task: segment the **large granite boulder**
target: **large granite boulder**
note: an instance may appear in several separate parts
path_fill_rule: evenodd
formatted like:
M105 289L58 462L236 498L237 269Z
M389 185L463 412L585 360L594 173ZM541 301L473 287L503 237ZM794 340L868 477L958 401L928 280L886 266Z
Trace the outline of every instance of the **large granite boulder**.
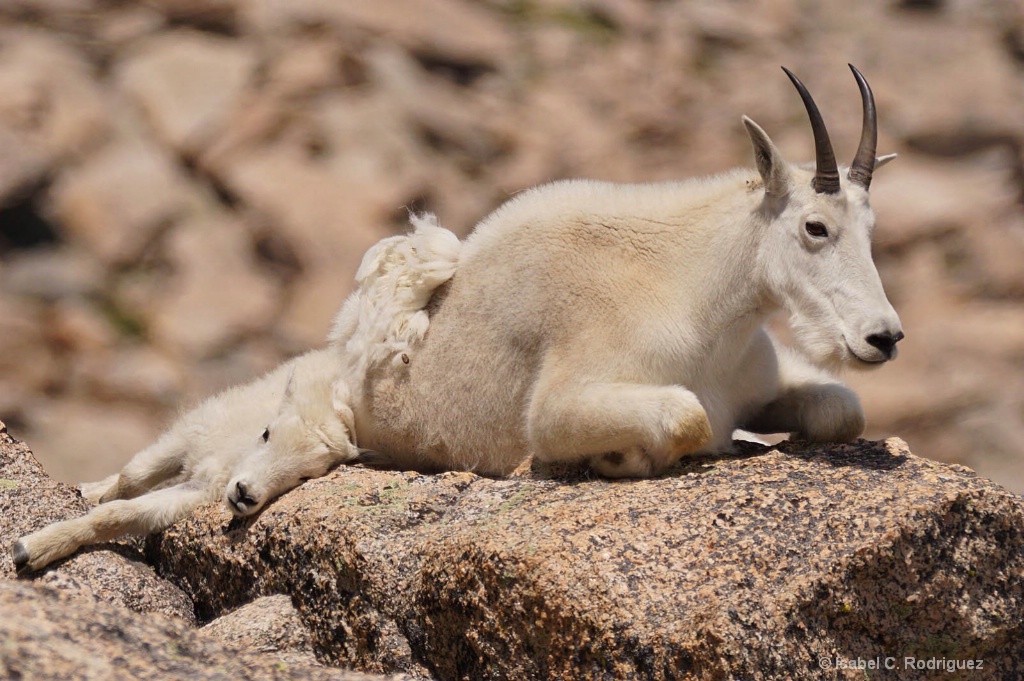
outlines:
M0 582L5 611L29 614L5 618L5 634L24 644L0 656L9 669L44 670L48 660L63 666L73 655L48 653L57 637L103 642L100 656L153 667L180 678L211 665L224 650L242 651L229 664L253 664L247 678L277 678L267 659L329 678L314 660L371 673L399 673L422 679L684 678L689 679L863 678L865 668L884 678L930 678L953 665L979 664L996 679L1024 675L1024 500L963 467L936 463L911 454L900 439L824 447L741 445L735 455L691 458L656 480L611 481L589 477L585 471L525 469L505 480L459 472L435 475L343 467L280 498L255 517L241 521L213 504L144 543L145 566L135 542L96 547L50 568L31 582ZM4 436L0 491L0 538L5 540L86 507L71 490L45 478L28 449ZM129 585L132 597L95 574L147 574ZM193 630L179 588L190 598L203 629ZM151 641L178 646L173 665ZM144 621L154 631L125 637ZM73 590L59 580L72 577L80 583ZM2 567L13 578L9 555ZM129 610L170 614L141 616Z
M232 679L308 679L312 681L374 681L380 677L304 663L257 651L233 648L175 618L143 615L102 601L85 601L69 596L60 589L24 582L0 581L0 607L5 615L0 620L0 638L4 643L0 656L0 677L11 679L84 679L100 681L164 681L170 679L197 681Z
M569 474L554 479L534 471L502 481L459 472L433 476L343 468L280 499L254 519L239 522L218 506L204 509L151 543L148 554L158 570L190 593L202 618L214 617L265 593L291 593L320 650L329 661L375 671L429 672L437 678L584 678L805 679L861 677L843 667L861 660L893 658L904 679L920 675L904 658L979 660L1007 679L1024 673L1024 501L962 467L940 464L912 455L900 439L823 447L786 444L778 448L744 446L736 456L692 458L661 479L616 482Z

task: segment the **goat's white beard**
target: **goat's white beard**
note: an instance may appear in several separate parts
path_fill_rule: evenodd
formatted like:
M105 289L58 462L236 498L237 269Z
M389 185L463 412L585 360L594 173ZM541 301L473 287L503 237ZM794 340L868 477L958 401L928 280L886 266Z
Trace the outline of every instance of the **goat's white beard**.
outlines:
M815 366L836 375L848 366L866 364L855 357L843 338L842 331L832 324L822 314L809 317L794 312L789 318L789 326L797 348L803 356Z

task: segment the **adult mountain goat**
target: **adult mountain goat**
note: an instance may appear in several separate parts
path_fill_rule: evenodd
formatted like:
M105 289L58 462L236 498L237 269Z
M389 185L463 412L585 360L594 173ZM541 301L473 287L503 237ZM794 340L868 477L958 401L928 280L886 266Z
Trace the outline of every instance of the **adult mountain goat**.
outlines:
M431 301L431 327L411 367L377 366L354 398L360 443L400 465L424 469L466 468L487 474L507 474L529 454L548 462L589 461L598 472L611 477L658 475L687 453L728 449L735 427L762 433L787 432L812 441L848 441L862 434L865 419L856 395L827 371L845 365L868 367L892 359L903 334L898 316L887 299L871 256L870 238L875 223L868 192L874 169L893 157L876 158L877 125L872 92L862 75L851 66L864 102L862 138L850 168L839 169L820 113L804 85L786 69L806 108L817 148L814 168L788 163L762 128L745 116L743 122L753 144L756 168L687 182L627 185L588 181L557 182L522 193L483 220L465 242L455 277ZM762 327L767 317L779 308L788 311L801 354L779 345Z

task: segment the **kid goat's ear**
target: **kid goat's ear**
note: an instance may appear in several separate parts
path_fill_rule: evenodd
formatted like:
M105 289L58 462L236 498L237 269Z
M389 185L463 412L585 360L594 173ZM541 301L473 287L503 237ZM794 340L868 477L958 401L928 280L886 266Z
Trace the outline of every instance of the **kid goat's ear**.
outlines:
M282 398L282 403L290 401L294 397L296 388L295 383L295 369L294 365L289 368L284 391Z
M766 193L775 196L782 196L789 192L790 179L786 163L777 148L763 129L749 117L743 116L742 120L752 141L756 167L763 180Z

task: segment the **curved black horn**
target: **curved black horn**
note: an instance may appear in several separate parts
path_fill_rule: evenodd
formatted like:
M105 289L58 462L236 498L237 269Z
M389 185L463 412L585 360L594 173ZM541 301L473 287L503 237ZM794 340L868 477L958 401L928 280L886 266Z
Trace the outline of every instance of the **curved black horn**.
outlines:
M870 187L876 158L877 142L877 118L873 94L866 80L856 67L851 64L849 66L855 76L861 93L863 105L863 115L862 134L858 149L849 171L848 176L851 182L861 186L866 190Z
M834 194L840 192L840 182L837 164L828 133L816 104L808 91L798 78L786 67L782 67L798 91L803 101L809 117L814 137L816 152L816 173L811 185L817 193Z

